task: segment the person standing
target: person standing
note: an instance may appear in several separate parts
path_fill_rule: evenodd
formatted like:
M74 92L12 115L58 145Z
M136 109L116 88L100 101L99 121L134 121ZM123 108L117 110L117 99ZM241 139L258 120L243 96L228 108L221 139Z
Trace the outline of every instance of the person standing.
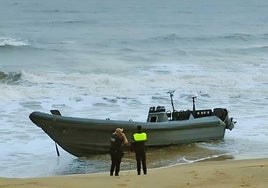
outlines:
M111 157L111 163L110 172L110 176L113 176L114 171L115 172L115 176L119 176L119 175L121 160L124 154L123 151L122 147L124 144L128 144L128 141L126 136L123 132L123 129L119 128L116 128L115 132L112 134L111 139L110 153Z
M141 164L142 162L143 172L145 174L147 174L146 159L145 143L147 140L147 135L146 133L142 131L142 127L141 126L137 126L137 132L133 134L133 140L132 144L134 145L133 149L134 148L137 165L137 174L140 175L141 171Z

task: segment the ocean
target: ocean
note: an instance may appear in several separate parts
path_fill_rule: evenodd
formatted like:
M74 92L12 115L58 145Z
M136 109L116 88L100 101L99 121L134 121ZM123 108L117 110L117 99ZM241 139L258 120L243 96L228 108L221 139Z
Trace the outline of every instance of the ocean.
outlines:
M54 142L39 128L29 120L29 114L34 111L49 112L50 109L59 109L63 115L77 117L104 119L114 119L140 121L146 121L149 107L160 105L172 109L167 91L174 90L174 103L177 110L192 109L191 96L197 96L196 109L221 107L227 109L237 123L232 131L227 130L224 140L163 148L148 151L147 158L149 168L162 167L177 164L184 164L206 159L223 158L246 159L268 157L268 151L268 39L268 1L264 0L142 0L107 0L48 0L44 1L28 0L0 0L0 170L0 177L30 177L53 176L69 174L80 174L109 171L110 159L109 155L97 155L86 158L77 158L60 149L61 156L57 158ZM135 169L134 153L125 153L122 164L122 170Z

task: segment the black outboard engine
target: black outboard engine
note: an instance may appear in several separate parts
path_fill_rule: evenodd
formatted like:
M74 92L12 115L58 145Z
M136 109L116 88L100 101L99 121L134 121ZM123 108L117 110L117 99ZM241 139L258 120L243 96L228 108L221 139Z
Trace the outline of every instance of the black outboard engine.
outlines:
M229 112L225 109L221 108L216 108L212 111L214 111L214 115L218 117L223 121L224 121L228 113Z
M231 130L234 128L234 124L237 123L233 121L233 118L229 118L228 112L227 109L221 108L215 108L213 111L215 116L216 116L222 120L225 124L227 129Z

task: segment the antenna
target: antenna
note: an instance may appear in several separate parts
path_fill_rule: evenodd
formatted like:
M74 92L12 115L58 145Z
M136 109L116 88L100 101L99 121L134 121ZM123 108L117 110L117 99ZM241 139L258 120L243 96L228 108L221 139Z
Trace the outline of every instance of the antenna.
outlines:
M192 96L193 104L193 112L195 112L195 100L197 97L195 95L193 98Z
M166 92L170 95L171 101L171 106L172 104L173 113L175 111L173 102L173 98L174 94L172 94L176 91L174 90L172 91Z

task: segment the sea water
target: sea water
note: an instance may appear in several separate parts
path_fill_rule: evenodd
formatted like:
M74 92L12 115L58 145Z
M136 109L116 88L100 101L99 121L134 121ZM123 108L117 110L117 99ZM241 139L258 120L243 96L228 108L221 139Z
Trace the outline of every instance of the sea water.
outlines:
M29 120L29 114L34 111L49 112L50 109L59 109L63 115L69 116L89 118L146 121L149 106L162 105L171 110L168 91L175 90L174 103L177 110L192 109L191 96L197 96L196 109L221 107L227 109L237 123L232 131L226 130L224 140L163 148L148 151L147 157L149 168L192 162L222 156L230 156L234 158L254 158L267 157L268 153L268 106L268 21L268 1L264 0L253 1L249 0L168 0L164 1L148 0L141 1L121 0L80 0L76 1L62 0L48 0L44 1L28 0L0 0L0 7L0 170L0 177L34 177L109 171L110 161L109 155L99 155L86 158L77 158L60 149L61 156L57 158L54 142L39 128ZM123 159L122 170L135 169L134 153L126 153Z

